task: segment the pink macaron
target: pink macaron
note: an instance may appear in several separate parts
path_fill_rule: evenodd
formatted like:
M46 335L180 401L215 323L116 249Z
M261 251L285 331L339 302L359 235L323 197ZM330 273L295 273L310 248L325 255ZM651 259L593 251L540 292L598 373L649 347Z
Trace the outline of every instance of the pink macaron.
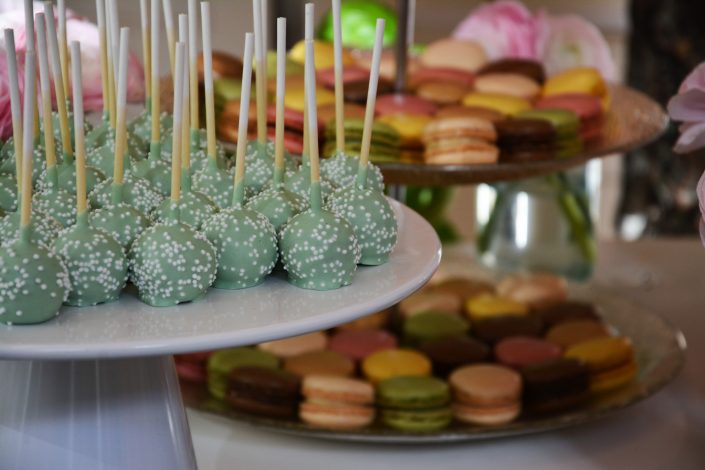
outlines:
M560 358L562 355L562 350L560 346L538 338L525 336L513 336L500 341L495 345L494 354L497 361L502 364L518 369L529 365L541 363L551 360Z
M353 66L346 66L343 70L342 78L344 84L352 82L362 81L369 82L369 70L361 67ZM319 85L332 89L335 89L335 71L334 67L327 68L317 71L316 76Z
M586 141L591 140L597 137L601 134L603 122L603 112L600 100L595 96L584 93L567 93L544 97L538 100L535 107L541 109L565 109L574 112L579 118L581 122L581 138Z
M348 330L342 330L331 337L328 346L330 350L334 351L354 360L361 360L373 353L382 350L395 348L397 345L397 340L393 335L383 330L373 329L365 329L357 330L352 329Z
M376 99L375 112L377 116L381 116L393 114L409 114L434 115L437 110L437 106L432 101L417 96L397 93L393 93L380 96Z
M472 72L449 68L441 67L421 67L417 70L416 70L410 78L410 85L414 88L423 83L428 82L450 82L460 84L469 87L473 85L476 76Z

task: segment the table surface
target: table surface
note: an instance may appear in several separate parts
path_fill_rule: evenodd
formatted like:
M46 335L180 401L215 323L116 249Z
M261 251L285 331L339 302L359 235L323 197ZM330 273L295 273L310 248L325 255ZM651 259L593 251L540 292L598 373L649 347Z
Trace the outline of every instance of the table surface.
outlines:
M666 317L683 331L688 341L686 364L680 376L656 396L610 417L582 426L530 436L481 442L435 446L399 446L343 443L313 440L270 433L190 410L188 415L200 470L229 469L279 469L283 465L289 470L317 468L360 469L496 468L549 469L675 469L684 470L705 468L705 344L705 288L705 248L695 239L662 239L634 242L605 242L600 245L598 265L592 282L610 292L621 295ZM468 255L467 245L446 249L444 257L450 260Z

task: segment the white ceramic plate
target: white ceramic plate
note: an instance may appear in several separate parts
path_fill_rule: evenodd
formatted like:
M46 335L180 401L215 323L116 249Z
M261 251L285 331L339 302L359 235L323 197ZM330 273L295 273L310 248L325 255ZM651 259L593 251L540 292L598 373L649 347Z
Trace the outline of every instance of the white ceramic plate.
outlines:
M296 288L287 282L283 273L271 277L258 287L235 291L212 289L202 301L166 308L154 308L141 303L133 292L125 292L118 302L87 308L66 308L56 319L41 325L0 327L0 359L90 359L173 354L251 344L328 328L385 308L396 303L424 285L438 267L441 255L440 241L432 227L420 216L405 206L392 201L399 223L399 241L388 263L377 267L360 267L351 286L331 291L319 292Z

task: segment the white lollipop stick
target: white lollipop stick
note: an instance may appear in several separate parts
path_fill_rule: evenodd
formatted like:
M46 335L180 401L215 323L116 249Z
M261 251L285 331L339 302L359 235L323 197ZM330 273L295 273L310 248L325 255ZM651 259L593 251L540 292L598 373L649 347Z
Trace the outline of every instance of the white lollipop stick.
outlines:
M45 19L44 14L38 13L35 20L37 25L37 36L36 44L38 52L39 64L40 84L42 107L42 116L44 129L45 149L45 155L47 167L47 175L52 175L55 179L49 183L56 184L56 173L50 171L55 169L56 165L56 160L52 116L52 104L49 68L47 53L45 26L44 27ZM53 19L48 20L53 22Z
M149 9L148 0L140 0L140 20L142 36L143 59L144 65L144 73L145 95L147 103L150 103L151 93L151 51L150 36Z
M34 22L33 4L33 0L25 0L24 3L25 25L26 43L26 50L31 51L35 51ZM52 11L51 17L53 20L53 6Z
M344 120L343 74L342 49L342 32L341 23L340 0L332 0L332 8L334 36L334 68L335 90L335 105L336 127L336 148L339 153L343 153L345 149Z
M8 67L8 73L11 104L11 110L15 156L17 188L18 194L21 194L22 158L22 147L23 143L22 130L22 115L19 85L17 59L15 50L14 31L8 28L4 30L5 45Z
M207 146L208 158L212 159L216 158L215 114L212 68L211 26L210 13L210 2L201 2L202 35L203 47L204 81L206 113L207 140Z
M175 30L173 16L172 0L162 0L162 5L164 17L167 40L168 51L169 53L170 70L173 78L175 69Z
M267 104L266 91L266 65L263 35L262 0L253 0L253 5L255 45L255 57L257 70L256 77L256 98L257 120L257 138L261 145L266 143L266 108Z
M151 122L151 140L154 145L161 141L160 122L160 69L159 65L160 55L159 32L159 0L151 0L151 59L151 93L152 99Z
M175 57L174 97L173 118L172 159L171 198L172 203L178 203L180 199L181 167L181 143L182 137L180 131L183 120L183 97L184 77L186 73L185 64L185 45L182 41L176 44Z
M20 230L24 229L29 226L31 219L32 177L33 149L33 136L31 132L24 132L22 145L23 149L22 189L23 187L22 195L20 219ZM35 54L34 50L27 50L25 57L25 90L33 90L35 83ZM30 92L25 94L23 117L24 121L23 125L24 129L30 129L34 128L35 93Z
M307 3L305 6L305 40L313 40L314 9L314 3ZM306 88L304 85L304 118L303 141L303 154L307 157L309 150L309 144L310 140L308 118L308 107L306 97Z
M190 125L191 129L196 130L200 128L199 104L198 89L198 74L197 70L198 52L198 19L197 0L188 0L188 45L189 67L189 83L190 87L189 91L190 103Z
M109 81L109 72L107 52L107 37L105 11L105 5L104 0L96 0L96 8L97 22L99 33L99 40L100 58L103 111L104 117L109 115L112 108L110 101L111 101L111 97Z
M251 88L253 47L254 38L252 33L246 33L245 38L245 46L243 58L243 69L238 134L238 138L236 152L236 164L234 180L233 206L241 205L244 200L245 180L245 155L247 143L247 136L249 113L249 105Z
M274 183L279 184L283 182L284 166L284 109L285 87L285 78L286 74L285 70L286 48L286 18L277 18L277 64L276 87L276 109L275 132L275 162Z
M118 70L117 103L117 119L113 184L118 185L123 183L124 157L127 142L126 129L126 106L128 57L129 47L129 36L130 28L125 27L120 30Z
M118 61L119 53L119 45L120 47L119 38L120 31L119 22L119 18L116 0L107 0L108 16L108 24L109 42L112 53L114 57L114 62ZM115 83L117 83L117 78L118 72L116 64L114 63L114 69Z
M316 211L320 211L321 207L319 158L318 139L317 113L316 102L316 87L314 45L313 40L306 40L305 45L305 75L306 97L308 108L308 119L310 136L309 147L309 156L311 176L310 201L312 210Z
M190 167L190 155L191 151L190 140L190 119L189 98L190 92L189 83L190 81L187 69L183 81L182 100L183 112L181 132L182 141L181 142L181 157L182 179ZM184 70L189 67L189 35L188 15L180 14L178 17L179 41L185 45L185 49ZM186 189L184 186L182 190Z
M59 48L62 80L64 90L64 94L67 99L70 95L69 84L69 73L68 53L67 32L66 11L65 0L57 0L58 18L58 34L60 50ZM53 22L53 15L51 18Z
M53 19L54 17L53 7L51 2L44 2L45 18L53 20L51 21L45 21L48 48L51 70L54 81L54 87L56 96L62 144L63 155L65 160L70 164L73 160L72 138L70 134L68 116L66 106L66 97L64 93L64 86L62 76L58 41L55 27Z
M84 116L82 86L82 72L80 44L78 41L71 41L72 84L76 154L76 189L77 211L77 219L87 212L86 189L86 176L85 172L86 158L84 132Z
M357 176L357 183L358 187L364 188L366 184L372 129L374 118L374 113L377 91L385 24L385 20L381 19L377 19L376 28L376 33L371 66L367 100L361 147L358 175Z

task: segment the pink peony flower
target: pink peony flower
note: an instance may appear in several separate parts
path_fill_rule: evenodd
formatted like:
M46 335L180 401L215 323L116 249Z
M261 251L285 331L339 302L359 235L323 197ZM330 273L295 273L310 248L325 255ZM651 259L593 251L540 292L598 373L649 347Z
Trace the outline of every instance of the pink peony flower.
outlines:
M672 120L682 122L679 128L680 134L674 148L675 153L687 153L705 147L705 63L701 63L685 79L681 85L678 94L670 98L667 108Z
M479 41L482 45L491 60L507 57L537 58L536 41L537 36L536 21L529 10L523 4L513 1L503 0L484 5L476 9L464 20L458 25L453 34L454 38Z
M542 11L537 14L537 29L538 33L536 49L538 59L544 63L546 71L549 76L570 68L580 66L589 66L598 69L604 78L611 82L617 79L616 66L605 38L595 25L576 15L550 15Z
M67 41L78 40L81 44L82 70L82 81L84 90L84 108L88 111L98 111L102 109L102 94L100 62L99 37L97 26L85 19L74 14L71 10L67 10ZM18 58L18 66L20 70L20 92L23 93L23 86L24 54L26 46L26 34L24 23L23 2L14 0L0 0L0 29L10 28L14 29L15 42ZM11 117L6 60L4 37L0 37L0 106L0 139L7 139L11 134ZM128 100L133 102L142 100L144 96L144 73L142 65L135 54L130 53L128 68ZM43 5L39 2L34 2L35 13L43 12ZM138 44L132 44L133 49Z

